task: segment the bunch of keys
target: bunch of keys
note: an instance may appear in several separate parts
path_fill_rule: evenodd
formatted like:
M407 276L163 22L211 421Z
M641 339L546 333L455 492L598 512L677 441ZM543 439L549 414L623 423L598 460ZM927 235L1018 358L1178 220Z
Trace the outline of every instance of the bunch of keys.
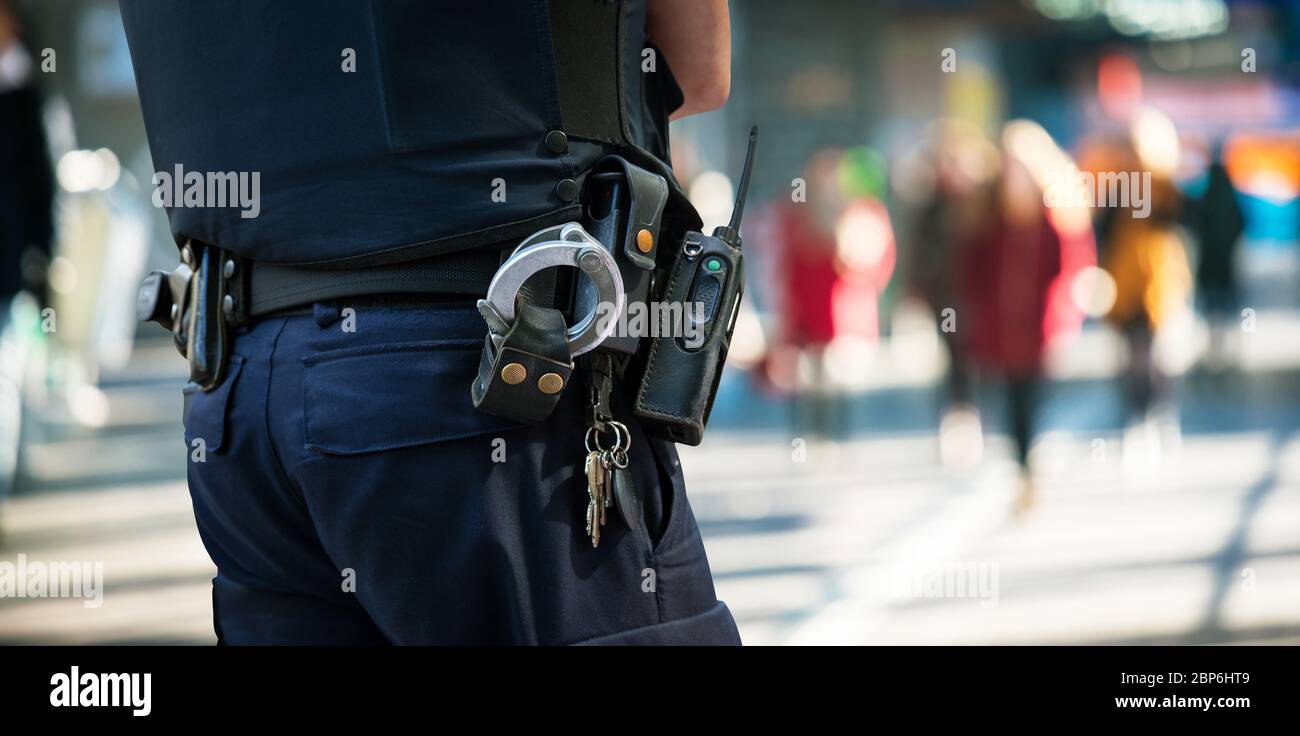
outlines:
M631 435L625 424L608 419L604 424L614 432L614 444L607 448L601 446L601 432L594 426L588 428L584 440L587 455L585 460L584 471L587 478L589 500L586 516L586 533L591 538L593 548L598 547L602 527L606 524L607 512L615 492L616 471L628 467L628 453L631 443Z

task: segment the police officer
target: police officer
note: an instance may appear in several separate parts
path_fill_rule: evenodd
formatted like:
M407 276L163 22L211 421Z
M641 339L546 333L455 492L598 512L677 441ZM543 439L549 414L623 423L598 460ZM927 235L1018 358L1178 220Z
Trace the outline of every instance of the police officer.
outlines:
M185 421L189 484L199 532L218 569L212 596L217 639L229 644L405 644L740 643L732 615L717 597L674 447L650 436L626 410L626 386L610 399L632 438L628 466L644 507L644 533L611 526L597 548L584 533L583 395L568 389L547 421L525 425L474 410L469 394L486 328L475 306L505 254L533 231L580 218L588 176L596 162L612 152L667 178L671 191L664 229L695 217L668 169L668 119L721 106L729 84L729 27L725 0L479 0L473 3L391 0L297 3L120 0L155 168L155 202L165 205L190 286L172 312L156 307L191 361Z

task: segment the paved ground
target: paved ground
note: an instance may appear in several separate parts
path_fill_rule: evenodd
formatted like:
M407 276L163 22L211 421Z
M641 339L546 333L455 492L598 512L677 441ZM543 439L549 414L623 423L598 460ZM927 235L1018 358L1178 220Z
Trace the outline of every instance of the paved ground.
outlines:
M747 641L754 643L1106 643L1300 641L1300 442L1259 434L1187 438L1180 456L1158 480L1126 482L1116 464L1092 462L1092 444L1062 438L1049 443L1057 468L1045 474L1039 505L1018 522L1011 517L1012 468L995 462L971 477L953 477L933 467L934 441L924 438L876 439L840 447L838 466L789 467L788 452L770 442L710 448L746 473L737 479L698 450L686 460L721 597L733 606Z
M1159 470L1126 471L1109 383L1082 376L1056 387L1044 412L1051 431L1036 450L1040 503L1018 522L1009 514L1015 481L1002 439L991 437L983 465L960 473L938 465L932 393L922 380L905 382L847 401L856 426L873 428L836 443L794 447L779 403L737 399L734 385L706 447L682 449L692 501L702 526L721 597L732 606L748 643L928 643L1237 642L1300 643L1300 435L1300 379L1292 372L1261 372L1248 379L1194 379L1187 384L1181 447L1167 442ZM178 446L178 363L165 345L141 349L127 371L105 377L107 424L96 430L77 429L55 415L37 426L25 456L25 481L4 512L0 562L17 560L101 560L107 582L102 608L87 610L80 601L0 598L0 642L210 642L209 581L213 571L196 535L182 476L183 455L160 449Z

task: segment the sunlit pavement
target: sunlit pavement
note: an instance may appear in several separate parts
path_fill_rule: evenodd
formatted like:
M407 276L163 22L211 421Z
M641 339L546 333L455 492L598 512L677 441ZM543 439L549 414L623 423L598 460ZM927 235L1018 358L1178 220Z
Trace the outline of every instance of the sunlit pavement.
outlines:
M1189 381L1181 443L1167 442L1158 468L1125 463L1119 431L1097 417L1113 406L1108 384L1082 382L1058 386L1044 413L1060 430L1046 434L1035 451L1039 502L1018 520L1011 513L1016 478L993 419L984 463L961 472L940 467L934 430L907 430L930 420L934 403L927 393L863 397L855 421L868 427L884 405L897 427L831 444L798 445L778 421L742 432L733 416L700 447L681 449L691 500L706 541L720 597L730 604L747 643L1300 643L1300 443L1296 378L1281 374L1223 390ZM127 372L103 379L109 408L106 425L96 430L61 428L58 418L38 428L24 458L26 481L4 511L0 560L102 561L106 580L102 608L86 608L81 600L0 599L0 643L201 643L213 641L209 608L212 567L197 537L182 476L177 359L165 344L141 349Z
M29 421L19 489L0 514L0 561L15 563L21 553L29 561L102 563L104 580L102 605L91 609L78 599L0 598L0 643L214 643L211 621L211 579L215 571L199 540L184 480L185 447L180 435L180 373L184 365L169 346L160 341L143 345L123 373L103 376L105 402L86 397L87 404L104 403L104 425L93 429L82 426L56 404L44 407L41 420Z
M1119 460L1094 461L1092 442L1049 440L1057 467L1040 482L1038 504L1020 519L1012 516L1014 477L1010 464L994 462L969 477L942 472L932 462L937 450L932 439L877 439L837 447L838 460L818 460L815 449L802 466L790 460L791 449L766 441L691 451L684 458L720 595L734 609L747 643L1087 643L1300 642L1300 439L1281 442L1262 434L1185 438L1179 458L1168 458L1158 479L1125 481Z

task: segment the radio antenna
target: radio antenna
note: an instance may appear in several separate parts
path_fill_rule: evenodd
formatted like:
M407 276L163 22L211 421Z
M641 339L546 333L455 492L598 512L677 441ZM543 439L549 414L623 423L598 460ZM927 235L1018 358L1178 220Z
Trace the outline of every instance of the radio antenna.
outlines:
M755 154L757 138L757 126L753 126L750 131L746 158L740 180L730 223L726 226L715 228L714 236L736 247L741 246L740 226L743 215Z

